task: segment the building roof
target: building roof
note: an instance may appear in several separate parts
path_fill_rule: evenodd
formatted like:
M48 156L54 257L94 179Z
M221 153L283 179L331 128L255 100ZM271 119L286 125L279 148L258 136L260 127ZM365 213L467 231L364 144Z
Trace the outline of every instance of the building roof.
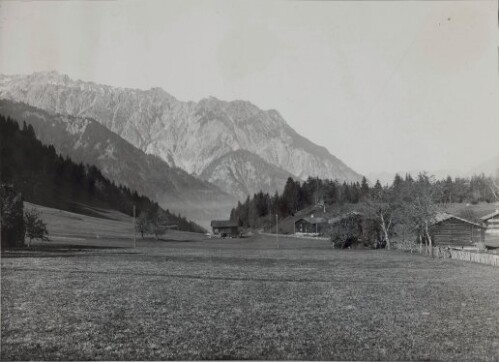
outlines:
M230 220L212 220L211 222L211 226L220 228L221 227L225 227L229 228L230 227L238 227L238 223L234 221Z
M351 217L359 217L363 215L359 212L353 211L335 217L330 219L328 222L330 224L335 224Z
M303 220L311 224L323 224L327 223L327 220L325 218L319 217L302 217L295 221L295 223L301 220Z
M499 215L499 210L495 210L495 211L482 217L481 218L482 221L487 221L489 219Z
M481 228L485 228L484 226L480 224L460 217L448 213L442 212L438 212L440 213L437 213L434 219L432 224L438 224L442 222L450 219L454 219L473 225Z
M484 243L486 247L491 248L495 248L493 249L499 248L499 240L497 239L495 240L489 240Z

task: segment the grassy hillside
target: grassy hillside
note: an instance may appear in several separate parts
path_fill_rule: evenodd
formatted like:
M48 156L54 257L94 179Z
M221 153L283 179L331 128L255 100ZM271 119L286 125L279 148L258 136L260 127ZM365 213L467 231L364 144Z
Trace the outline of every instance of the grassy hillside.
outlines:
M101 238L110 239L114 238L129 239L133 239L133 218L117 211L91 207L90 206L80 205L82 209L87 209L93 216L47 207L25 202L25 208L34 208L39 212L42 219L47 225L51 241L80 241L88 239L97 239Z
M144 196L140 195L126 187L117 185L105 178L95 166L74 163L71 159L62 157L57 154L53 146L46 146L36 139L33 126L24 124L21 130L17 122L0 115L0 182L8 184L12 184L15 190L21 193L26 201L63 210L83 213L92 215L92 210L80 207L82 203L96 208L113 209L132 216L134 204L137 209L137 214L151 210L161 210L157 203ZM179 215L175 215L165 211L170 223L177 224L180 230L204 232L203 228Z
M79 204L81 210L86 209L87 214L76 213L25 202L25 208L33 208L38 211L42 220L47 224L47 228L49 232L50 243L43 243L45 250L49 251L53 249L54 243L57 247L53 250L58 250L62 245L69 246L96 247L94 246L107 247L131 247L133 239L133 218L118 211L93 207L87 205ZM202 240L205 234L172 230L168 230L164 235L160 236L160 241ZM145 242L155 241L152 236L146 236L146 241L143 241L137 232L136 239L138 244L142 244ZM35 241L35 245L41 244Z

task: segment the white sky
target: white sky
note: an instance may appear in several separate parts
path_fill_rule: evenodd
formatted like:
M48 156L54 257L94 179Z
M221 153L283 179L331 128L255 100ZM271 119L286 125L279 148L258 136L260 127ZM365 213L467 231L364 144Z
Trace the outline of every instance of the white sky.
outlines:
M245 99L264 109L276 108L296 131L324 147L359 172L412 170L469 169L499 154L499 109L497 1L476 1L469 1L343 2L311 1L208 1L0 2L0 74L23 74L44 70L57 70L74 78L118 86L147 89L158 85L181 100L197 100L211 95L224 100Z

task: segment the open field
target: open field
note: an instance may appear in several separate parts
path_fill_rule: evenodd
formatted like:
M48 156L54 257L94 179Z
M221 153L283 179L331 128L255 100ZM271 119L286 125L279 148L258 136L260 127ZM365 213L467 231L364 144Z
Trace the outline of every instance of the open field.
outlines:
M278 245L273 238L258 236L246 239L210 239L187 242L176 235L167 242L140 241L136 250L127 248L66 250L53 253L43 249L22 254L4 254L2 259L1 356L2 360L39 359L61 360L170 359L252 359L459 360L499 360L499 268L465 262L443 261L406 253L379 251L334 251L328 242L281 238ZM95 240L80 242L95 245Z

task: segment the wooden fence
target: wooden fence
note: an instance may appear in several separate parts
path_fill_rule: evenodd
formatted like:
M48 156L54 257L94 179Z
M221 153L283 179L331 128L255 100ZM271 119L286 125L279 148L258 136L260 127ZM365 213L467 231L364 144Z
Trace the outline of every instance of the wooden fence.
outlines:
M429 248L424 246L420 248L417 247L409 250L412 252L416 252L425 255L431 256L435 258L459 260L472 262L485 264L495 266L499 266L499 255L483 252L461 250L457 250L448 248L440 247L433 247L432 250ZM404 250L409 251L408 248Z

